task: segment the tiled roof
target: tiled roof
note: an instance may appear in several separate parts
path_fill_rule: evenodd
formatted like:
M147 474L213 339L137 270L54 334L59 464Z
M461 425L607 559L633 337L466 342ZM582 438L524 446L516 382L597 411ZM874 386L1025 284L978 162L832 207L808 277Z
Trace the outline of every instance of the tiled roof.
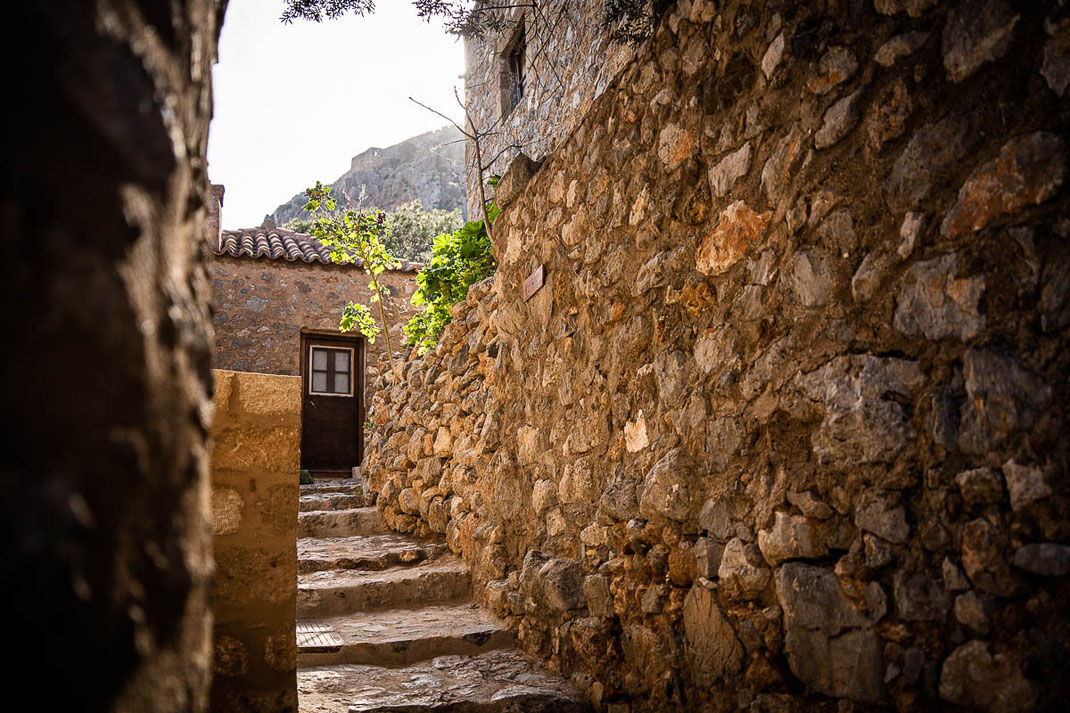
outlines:
M276 227L258 227L244 230L223 230L219 241L210 240L210 248L215 255L235 257L262 258L274 260L301 261L305 263L336 264L330 257L330 249L326 247L315 237ZM424 266L420 263L402 261L399 270L403 272L415 272ZM358 261L344 265L362 266L362 262Z

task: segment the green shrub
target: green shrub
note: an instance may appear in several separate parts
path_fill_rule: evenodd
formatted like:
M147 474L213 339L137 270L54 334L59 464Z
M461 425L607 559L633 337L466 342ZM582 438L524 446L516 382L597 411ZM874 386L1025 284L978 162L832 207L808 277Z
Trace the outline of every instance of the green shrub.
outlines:
M465 299L470 286L493 274L496 268L485 223L481 220L467 222L454 233L440 235L434 239L430 260L417 276L418 288L412 299L413 305L424 306L424 310L414 316L404 328L409 344L415 346L420 354L435 346L443 329L452 319L451 306ZM486 212L492 222L500 212L492 203Z

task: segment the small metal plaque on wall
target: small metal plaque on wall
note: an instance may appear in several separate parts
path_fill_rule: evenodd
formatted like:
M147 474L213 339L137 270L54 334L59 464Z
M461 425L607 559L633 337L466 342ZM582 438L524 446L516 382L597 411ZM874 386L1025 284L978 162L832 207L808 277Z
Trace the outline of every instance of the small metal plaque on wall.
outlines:
M522 283L522 292L523 300L526 302L543 286L545 277L544 264L540 264Z

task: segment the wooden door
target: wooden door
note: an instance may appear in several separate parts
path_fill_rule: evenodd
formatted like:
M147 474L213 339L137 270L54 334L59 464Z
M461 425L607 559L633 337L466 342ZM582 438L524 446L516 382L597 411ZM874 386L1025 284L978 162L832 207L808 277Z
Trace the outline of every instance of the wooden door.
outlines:
M350 474L352 467L359 465L363 457L364 383L363 366L364 360L363 339L331 335L301 334L301 364L303 395L302 412L301 467L314 473Z

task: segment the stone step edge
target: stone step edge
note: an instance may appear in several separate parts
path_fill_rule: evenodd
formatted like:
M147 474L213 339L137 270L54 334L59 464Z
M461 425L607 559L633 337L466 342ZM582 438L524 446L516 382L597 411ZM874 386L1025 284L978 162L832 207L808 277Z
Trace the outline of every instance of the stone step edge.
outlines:
M449 547L443 542L429 542L427 543L413 543L413 546L391 550L377 550L353 557L339 556L334 558L298 555L298 574L309 574L321 571L346 571L350 570L381 571L393 568L412 567L441 557L449 553ZM336 538L298 538L313 540L327 540Z
M471 712L586 713L591 710L590 704L572 684L516 649L499 649L471 656L446 656L401 667L353 664L302 666L298 668L298 687L301 696L312 704L319 695L325 695L323 703L353 700L347 709L350 713L371 713L431 711ZM456 689L440 686L453 678L459 684Z
M297 596L298 618L324 618L362 611L394 609L406 604L441 604L459 602L471 597L471 576L467 567L458 559L441 562L425 562L413 567L395 567L384 570L326 570L317 587L307 582L301 583L299 578ZM350 575L336 578L330 577L329 572L339 572ZM397 575L384 580L383 576L389 573Z
M331 632L343 643L329 651L322 647L298 647L298 665L316 665L349 664L400 667L449 655L475 655L487 651L515 646L515 637L506 622L496 621L492 617L463 626L455 623L476 612L486 615L484 610L472 608L470 599L457 604L435 606L448 616L455 610L454 621L440 621L428 624L425 630L406 634L392 634L390 629L357 637L344 630L344 623L354 618L344 615L315 620L331 627ZM405 607L389 611L410 611L415 615L429 607ZM464 634L457 632L468 628Z
M381 512L374 506L366 506L361 508L351 508L336 510L323 510L303 511L298 513L298 537L312 537L321 538L381 534L389 532Z

